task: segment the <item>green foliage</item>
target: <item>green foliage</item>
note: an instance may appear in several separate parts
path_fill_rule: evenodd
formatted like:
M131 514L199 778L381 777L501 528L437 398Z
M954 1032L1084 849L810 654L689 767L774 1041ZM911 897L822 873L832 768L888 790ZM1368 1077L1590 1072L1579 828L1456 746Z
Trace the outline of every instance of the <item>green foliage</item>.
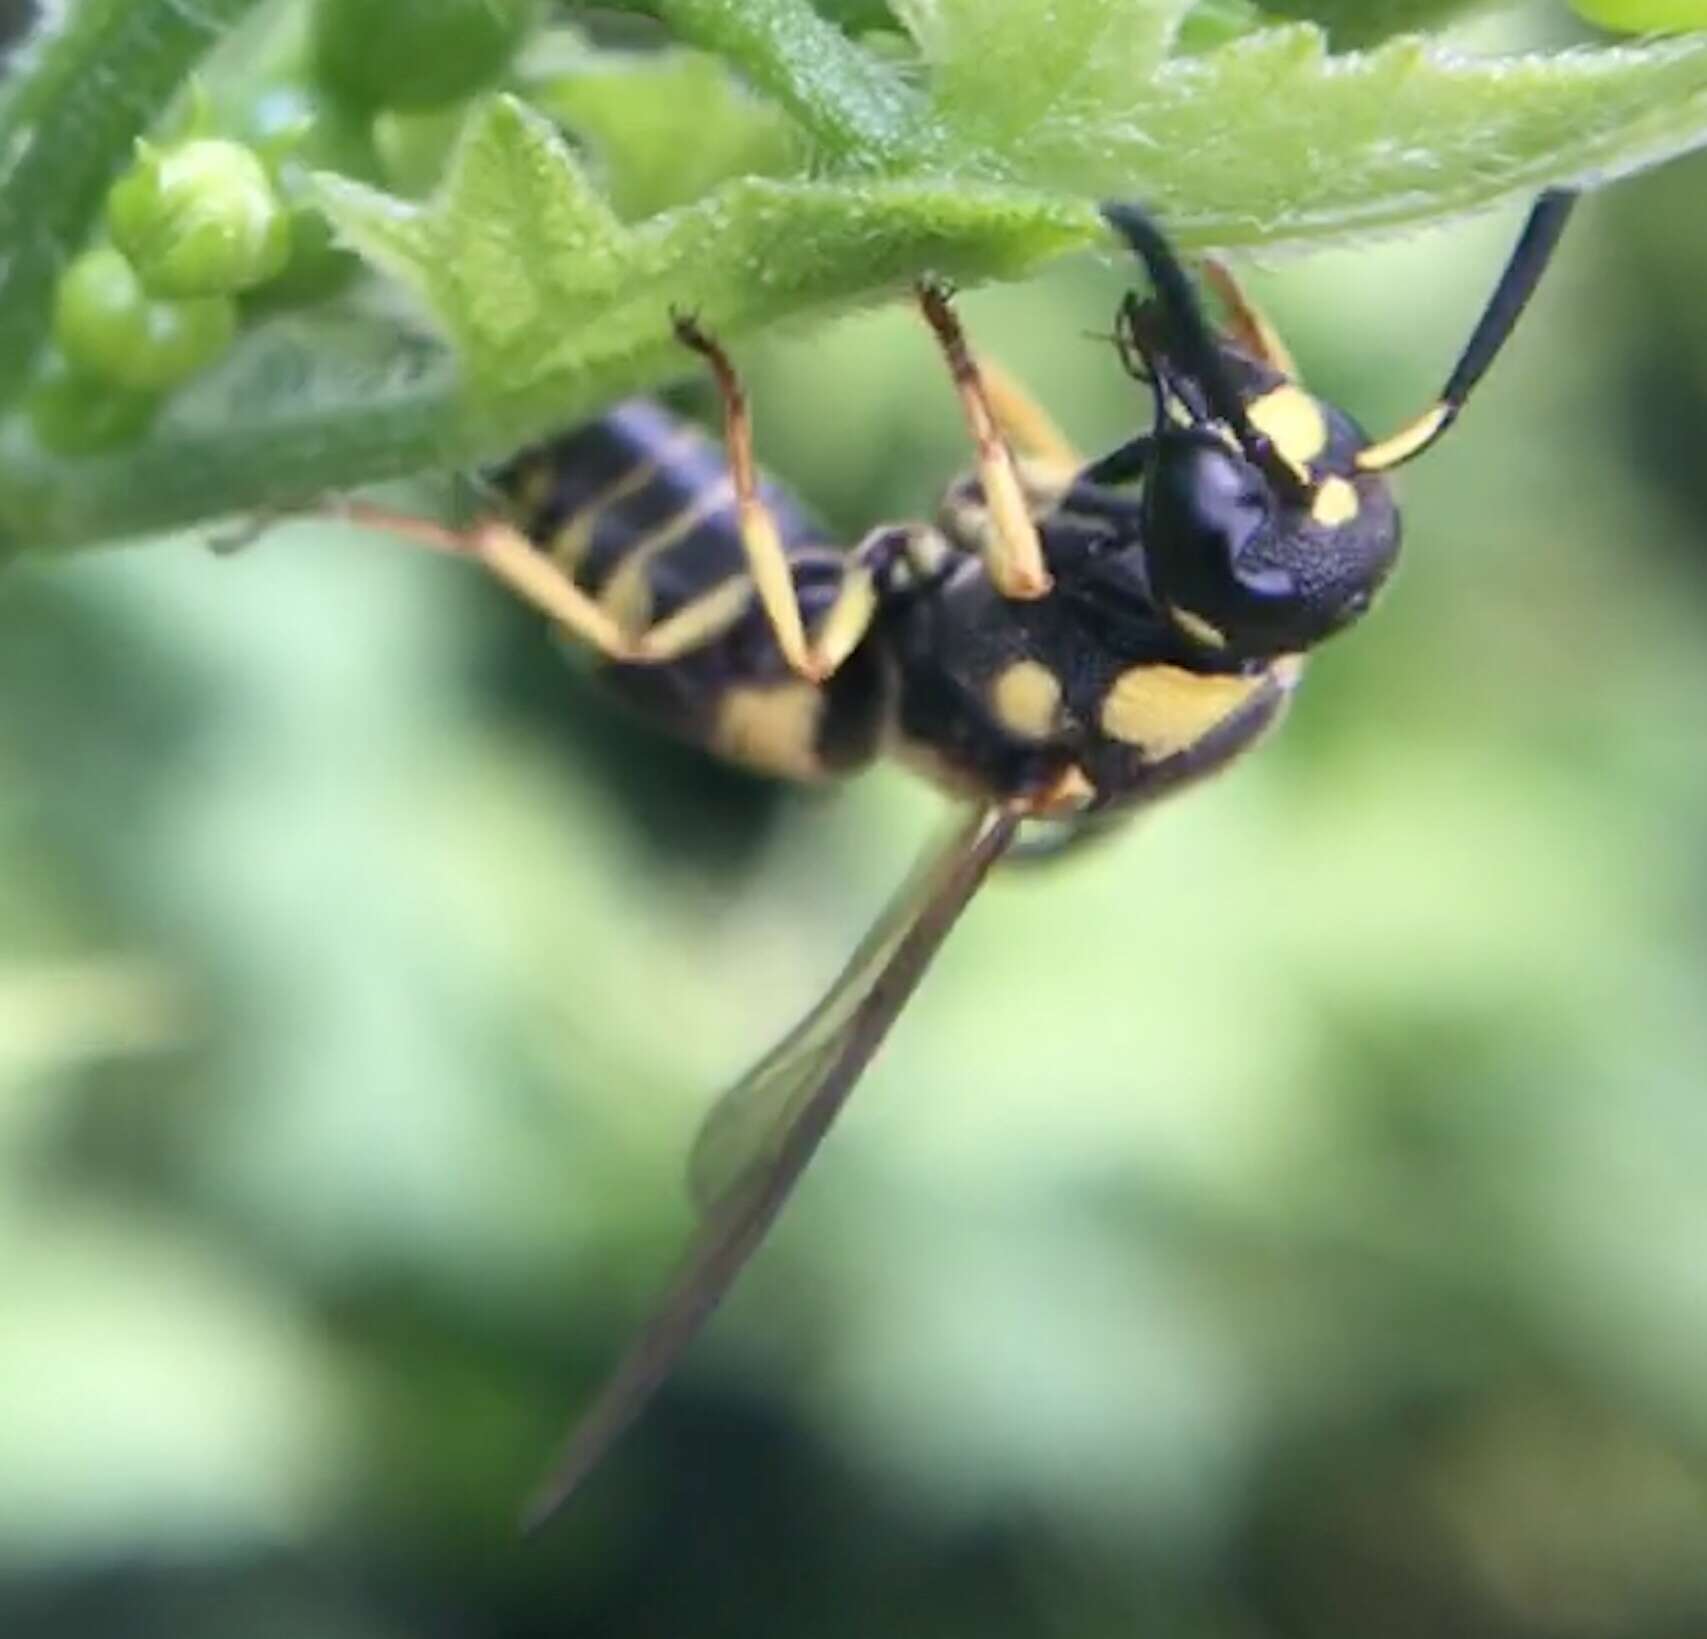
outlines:
M1262 0L1264 10L1273 16L1320 23L1338 49L1367 46L1401 33L1437 28L1471 11L1488 9L1496 0Z
M585 145L595 180L617 215L630 221L695 201L732 176L798 176L805 168L809 148L798 126L774 104L753 96L711 55L678 49L644 54L592 50L576 44L568 56L553 63L553 73L528 86L529 100Z
M967 279L1018 274L1095 235L1097 218L1083 205L930 181L870 180L839 184L743 179L727 184L706 200L626 227L598 194L546 121L512 99L496 99L466 137L444 187L429 205L415 208L350 182L327 180L326 205L345 236L379 266L415 289L452 335L478 414L515 417L518 432L553 412L573 416L680 363L667 320L673 310L692 310L718 332L739 334L767 322L895 286L922 266Z
M313 0L314 60L325 82L358 106L414 110L440 107L455 102L497 79L538 20L540 0Z
M13 82L0 108L0 278L0 407L19 394L45 341L57 273L84 245L111 181L131 159L134 145L181 91L195 62L257 6L257 0L202 0L190 7L153 0L87 0L79 5L53 8L44 31L22 48L11 65Z
M1707 27L1707 4L1702 0L1572 0L1575 9L1584 17L1607 28L1624 32L1674 32Z
M133 441L147 425L158 405L157 393L126 390L117 383L80 371L56 348L49 351L25 404L33 436L47 449L66 456L79 456Z
M1109 196L1144 199L1185 248L1319 246L1377 230L1417 227L1557 183L1605 178L1694 146L1707 136L1707 38L1492 61L1467 58L1408 37L1330 56L1336 46L1447 18L1448 0L1350 9L1318 0L1308 22L1270 25L1244 0L1065 0L994 7L977 0L915 0L815 9L802 0L630 0L688 48L639 57L555 35L518 59L514 97L446 109L429 131L388 125L388 145L346 103L359 57L364 105L409 106L447 59L463 74L457 94L499 71L532 7L450 6L401 30L391 9L383 30L365 0L324 0L312 49L250 85L239 37L207 71L225 136L256 144L293 210L291 265L251 312L287 297L309 304L315 325L252 323L227 365L225 391L172 401L121 464L67 463L0 426L0 532L48 546L268 504L427 466L478 459L688 367L669 330L672 309L694 310L731 341L778 322L890 298L927 270L967 284L1022 277L1065 252L1105 245L1094 203ZM191 31L172 0L81 7L0 109L0 135L31 132L23 160L0 179L0 227L21 250L0 268L0 387L43 365L52 275L89 237L104 189L216 30ZM405 345L409 359L359 403L337 397L350 372L318 355L328 297L351 266L326 240L326 220L376 271L411 290L445 354L428 370L390 302L365 300L337 320L367 330L362 359ZM107 97L91 143L68 144L66 188L36 133L57 128L93 69L121 88L135 73L123 51L157 35L172 42L171 75L147 58L144 95ZM463 132L442 187L419 203L446 132ZM247 8L228 0L194 15L230 24ZM408 52L376 49L387 35L408 34ZM137 487L171 503L135 505ZM196 453L195 473L165 470Z

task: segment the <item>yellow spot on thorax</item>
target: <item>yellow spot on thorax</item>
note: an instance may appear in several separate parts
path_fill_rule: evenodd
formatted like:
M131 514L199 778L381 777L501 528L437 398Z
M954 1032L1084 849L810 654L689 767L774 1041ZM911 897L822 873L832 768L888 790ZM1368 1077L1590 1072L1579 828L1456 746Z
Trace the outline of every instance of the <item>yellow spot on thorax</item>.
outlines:
M803 781L820 780L825 772L817 756L817 737L824 699L819 689L803 681L791 681L768 687L742 686L729 688L719 705L711 743L713 751L759 771Z
M1310 509L1311 518L1317 523L1329 527L1341 525L1354 519L1360 511L1360 502L1355 486L1344 477L1331 476L1321 480L1317 485Z
M1198 673L1167 665L1140 665L1120 674L1104 699L1100 717L1102 731L1111 738L1142 749L1150 761L1162 761L1188 749L1252 699L1269 681L1266 673L1249 676Z
M1328 443L1329 431L1325 416L1318 402L1302 388L1287 383L1250 402L1246 412L1251 423L1271 440L1277 452L1293 467L1302 471L1323 452Z
M1036 660L1024 659L1010 665L996 676L990 688L991 704L1001 724L1012 733L1027 739L1044 739L1057 728L1062 691L1060 682L1050 670Z

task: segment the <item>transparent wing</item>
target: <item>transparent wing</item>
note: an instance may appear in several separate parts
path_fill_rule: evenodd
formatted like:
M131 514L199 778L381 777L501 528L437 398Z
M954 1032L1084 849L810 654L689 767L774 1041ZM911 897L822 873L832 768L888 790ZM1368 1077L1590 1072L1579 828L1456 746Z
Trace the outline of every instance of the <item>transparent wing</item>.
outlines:
M925 860L885 911L823 999L789 1035L718 1101L696 1145L690 1171L702 1220L670 1286L578 1423L523 1517L530 1527L544 1522L571 1494L656 1391L762 1241L840 1109L966 904L1015 836L1019 819L1003 810L984 809Z
M809 1099L845 1043L850 1026L909 933L934 917L940 920L939 940L966 902L977 880L957 897L949 897L962 869L994 815L990 812L963 825L922 857L821 999L776 1046L718 1098L700 1128L687 1165L690 1194L702 1216L711 1217L720 1203L736 1194L746 1179L774 1167L802 1104ZM903 992L885 1018L890 1023L906 998Z

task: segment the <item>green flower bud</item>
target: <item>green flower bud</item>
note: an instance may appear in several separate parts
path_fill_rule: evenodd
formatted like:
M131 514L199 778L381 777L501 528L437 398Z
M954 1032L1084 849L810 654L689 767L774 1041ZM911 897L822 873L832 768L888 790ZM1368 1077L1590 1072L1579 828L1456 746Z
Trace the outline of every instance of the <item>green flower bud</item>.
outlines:
M136 391L95 380L75 369L58 349L49 348L25 402L36 439L46 449L61 455L74 456L98 452L133 442L142 434L159 405L158 395Z
M1571 0L1574 9L1583 17L1608 29L1623 32L1673 32L1707 27L1707 0Z
M162 150L141 145L137 164L111 188L107 202L107 223L115 243L131 260L148 291L167 297L219 296L251 288L279 274L290 255L290 218L259 158L245 146L226 140L201 138Z
M540 0L316 0L313 16L314 55L319 74L336 92L362 107L417 110L440 107L465 97L498 80L540 17Z
M236 308L229 296L170 300L149 297L129 260L113 247L100 247L84 253L62 274L56 293L53 330L55 339L75 369L96 379L145 392L174 387L220 356L230 345L236 333Z

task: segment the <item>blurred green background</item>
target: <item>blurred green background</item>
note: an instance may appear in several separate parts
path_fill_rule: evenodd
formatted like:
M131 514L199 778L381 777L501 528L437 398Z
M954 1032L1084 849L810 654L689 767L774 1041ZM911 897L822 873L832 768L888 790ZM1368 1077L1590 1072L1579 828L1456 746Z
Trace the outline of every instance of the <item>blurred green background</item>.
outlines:
M1452 439L1404 478L1408 557L1378 615L1320 655L1286 731L1248 764L1075 861L1000 877L973 908L764 1255L663 1399L553 1530L517 1540L514 1507L669 1265L688 1223L680 1160L710 1096L815 996L940 818L941 802L890 770L828 795L779 791L651 739L590 694L533 618L467 571L346 530L294 525L225 560L192 538L20 569L0 582L0 1630L10 1639L100 1636L964 1635L1657 1639L1707 1633L1707 461L1707 165L1697 159L1591 200L1524 329ZM951 398L920 328L897 311L745 348L766 459L844 530L924 510L965 451ZM1257 275L1315 386L1382 430L1418 407L1453 358L1515 230L1513 217ZM1088 448L1107 447L1147 412L1102 341L1124 270L1108 263L964 301L973 334L1024 372Z

